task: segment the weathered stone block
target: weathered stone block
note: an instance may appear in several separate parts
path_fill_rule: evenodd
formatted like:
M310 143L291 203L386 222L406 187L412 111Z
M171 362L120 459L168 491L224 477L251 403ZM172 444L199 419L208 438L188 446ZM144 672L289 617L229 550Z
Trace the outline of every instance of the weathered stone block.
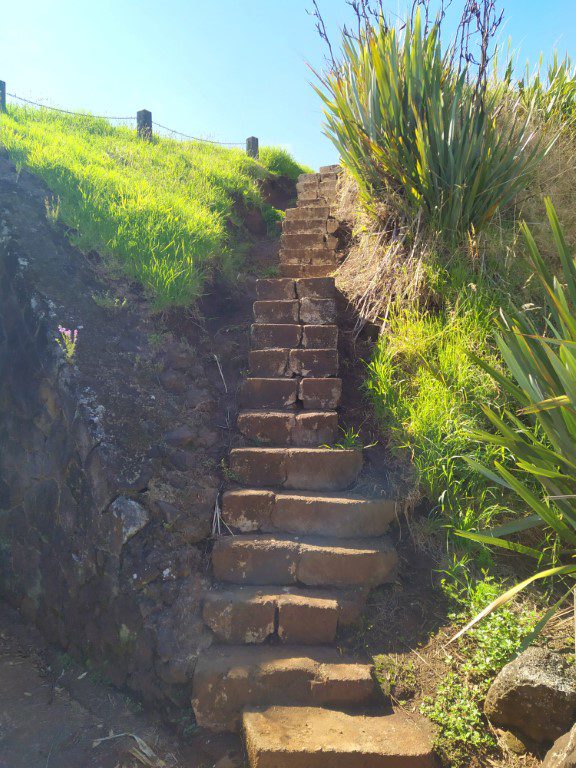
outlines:
M203 618L205 622L215 634L219 642L244 644L263 643L275 630L275 623L276 601L273 595L260 594L258 590L247 588L238 588L234 590L209 592L206 596L203 608Z
M392 580L396 571L398 560L396 552L386 538L373 543L367 543L360 540L342 540L337 545L333 542L302 543L298 562L297 579L301 583L312 586L323 586L327 585L343 587L354 586L375 586Z
M274 278L267 278L256 280L256 291L257 295L260 300L283 300L296 298L294 281L290 279Z
M335 325L304 325L302 333L302 347L310 349L333 349L337 347L338 335L338 327Z
M335 282L333 277L320 277L318 278L300 278L295 281L297 295L300 300L305 299L335 299Z
M289 354L290 350L286 349L265 349L263 350L252 350L249 356L251 373L255 376L268 377L274 377L291 376L292 374L288 366Z
M337 376L338 372L338 354L336 349L298 349L289 351L289 370L292 374L304 377L309 377L316 378Z
M334 599L327 599L290 595L278 597L278 634L282 642L308 645L333 643L337 631L339 612L338 602Z
M222 516L227 525L244 533L259 531L267 531L271 529L270 520L276 497L272 491L253 489L236 489L224 493L222 499Z
M294 324L299 322L299 302L296 300L267 300L254 302L254 316L257 323L278 324Z
M253 324L251 327L251 343L253 349L290 348L299 347L302 336L302 325L276 324Z
M298 380L289 378L248 378L243 382L239 399L241 407L248 408L274 408L289 407L295 404L298 396Z
M303 298L300 303L300 319L303 324L315 325L334 324L336 321L336 307L334 299L321 299Z
M342 393L342 383L341 379L333 378L305 378L300 381L299 398L303 404L304 408L317 410L326 409L333 409L337 408L340 402Z

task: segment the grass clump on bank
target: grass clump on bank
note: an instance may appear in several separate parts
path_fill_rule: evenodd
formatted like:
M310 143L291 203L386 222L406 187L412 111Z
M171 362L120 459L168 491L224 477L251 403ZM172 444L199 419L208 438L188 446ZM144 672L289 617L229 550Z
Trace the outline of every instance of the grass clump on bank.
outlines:
M97 249L103 253L109 266L142 283L157 309L175 305L192 305L202 294L207 281L216 274L231 278L242 265L243 244L248 239L242 221L242 211L257 207L268 221L275 213L264 201L258 183L274 175L286 175L293 178L303 171L281 148L262 148L260 161L252 160L241 149L229 149L202 142L183 142L155 136L151 142L139 140L132 129L111 126L107 121L89 116L78 117L41 110L10 106L8 113L0 118L0 140L18 167L24 167L41 177L59 201L59 215L65 223L76 230L78 245L85 250Z

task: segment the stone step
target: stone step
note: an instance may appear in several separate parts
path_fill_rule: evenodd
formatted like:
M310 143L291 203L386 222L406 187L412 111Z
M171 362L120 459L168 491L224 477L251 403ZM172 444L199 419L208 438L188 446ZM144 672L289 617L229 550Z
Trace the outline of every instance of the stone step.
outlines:
M286 535L262 535L225 536L216 540L212 553L212 564L215 578L226 583L254 585L298 585L321 587L373 587L390 581L394 578L397 564L397 554L387 537L376 539L297 538Z
M295 646L214 646L201 654L196 665L193 683L192 704L198 725L214 731L237 731L241 727L242 711L247 707L266 706L272 704L326 706L348 708L360 708L374 704L378 698L377 686L372 676L372 666L341 655L336 649Z
M308 219L292 219L283 221L282 230L283 234L301 234L310 233L333 234L339 229L340 225L337 219L321 217L317 218L311 217Z
M342 172L342 166L339 164L331 164L331 165L320 167L319 172L322 176L331 176L338 177Z
M334 324L336 320L336 305L334 299L305 297L299 300L258 300L253 304L255 321L261 324L284 324L288 325L300 323L307 324Z
M214 633L219 642L233 644L260 644L273 637L282 643L312 645L332 643L336 637L338 626L347 626L357 622L365 602L367 594L365 590L327 590L290 588L228 587L224 589L214 589L206 594L203 604L203 620Z
M333 235L329 234L325 231L321 232L312 232L308 231L295 233L286 231L281 236L281 247L288 249L313 248L328 248L331 250L335 249L338 244L338 239Z
M260 443L278 446L314 447L335 442L338 432L338 414L333 411L312 411L298 412L267 410L250 410L239 413L237 422L239 430L247 439Z
M339 265L336 261L331 265L314 265L316 266L305 265L301 266L293 264L281 264L279 270L282 277L293 278L325 277L331 275L337 268Z
M255 376L272 377L283 377L302 376L315 378L332 377L337 376L339 365L338 353L336 349L301 349L276 349L256 350L250 351L250 370Z
M335 299L335 287L334 278L316 277L299 279L281 278L264 278L256 280L256 292L259 300L292 300L296 298Z
M423 720L400 713L381 715L351 714L318 707L274 706L268 708L246 710L243 714L243 729L250 768L433 768L437 765L434 755L431 735Z
M362 468L362 452L354 450L334 450L327 448L233 448L230 453L230 468L240 483L248 486L310 490L343 490L352 486L356 481Z
M269 533L278 532L304 536L330 536L336 538L351 538L380 537L388 530L389 524L396 518L395 501L387 499L371 499L351 494L301 493L277 493L273 491L254 489L235 489L224 492L222 500L222 515L226 524L234 530L246 533L254 532Z
M333 349L337 347L338 329L337 325L312 325L264 324L256 323L251 326L251 341L252 349L257 350L282 349L286 348L293 349L300 347L307 349Z
M281 247L279 254L280 265L287 265L300 264L304 266L315 266L319 265L330 264L335 261L335 249L324 246L300 247L295 248L287 247Z
M322 218L329 219L331 211L331 206L327 204L317 204L315 205L309 205L292 208L286 211L286 221L297 220L304 220L310 218Z
M297 402L301 382L295 378L247 378L242 381L239 396L239 403L241 408L280 408L294 406ZM326 381L322 379L318 381Z

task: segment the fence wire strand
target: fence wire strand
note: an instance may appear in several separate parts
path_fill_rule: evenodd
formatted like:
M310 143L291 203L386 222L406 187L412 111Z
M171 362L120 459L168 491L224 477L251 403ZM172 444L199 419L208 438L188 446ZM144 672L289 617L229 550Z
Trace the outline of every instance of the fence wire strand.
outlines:
M13 93L6 93L9 97L42 109L46 109L65 114L81 117L90 117L98 119L125 121L135 121L134 116L121 117L102 115L93 115L89 113L82 113L45 105L35 101L21 97ZM244 146L245 142L228 142L205 139L189 135L175 130L153 121L152 125L170 133L179 136L188 140L224 146Z
M215 144L225 146L243 146L245 142L227 142L205 139L192 136L188 135L167 127L158 123L153 121L153 126L190 140L207 143Z
M96 119L117 120L135 120L134 116L121 117L102 115L94 115L90 113L86 113L76 112L46 105L24 98L12 93L7 93L7 96L40 108L80 117L91 117Z

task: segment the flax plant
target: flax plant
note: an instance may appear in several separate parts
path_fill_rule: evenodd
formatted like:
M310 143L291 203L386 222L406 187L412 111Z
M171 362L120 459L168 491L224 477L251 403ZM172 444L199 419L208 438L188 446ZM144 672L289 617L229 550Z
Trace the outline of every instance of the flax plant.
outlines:
M519 309L503 315L496 341L508 372L502 373L475 356L476 363L487 371L518 407L516 413L506 412L501 416L486 406L484 410L496 433L476 431L472 436L477 440L505 449L512 457L515 465L512 472L497 461L489 468L469 458L469 465L517 496L530 513L495 529L479 533L459 532L464 537L517 552L532 558L535 563L534 574L502 594L473 619L457 636L465 632L488 614L508 601L533 582L554 577L566 579L570 582L576 578L576 265L551 202L547 198L546 206L553 237L562 267L563 281L550 273L527 226L522 227L534 273L544 289L548 311L545 333L541 332L527 311ZM570 594L573 584L569 588L542 618L537 627L538 632ZM539 531L538 544L521 543L516 536L530 530Z
M410 216L422 209L432 225L451 239L474 228L477 232L488 223L497 210L511 201L524 187L544 151L531 128L531 111L516 110L509 87L492 88L480 83L471 86L467 64L457 71L450 51L443 53L438 23L426 31L418 11L407 23L402 35L381 20L379 25L367 26L359 38L343 35L341 62L320 78L320 85L315 89L323 101L326 120L325 131L340 153L342 162L357 181L365 201L387 200L392 191L400 194Z

